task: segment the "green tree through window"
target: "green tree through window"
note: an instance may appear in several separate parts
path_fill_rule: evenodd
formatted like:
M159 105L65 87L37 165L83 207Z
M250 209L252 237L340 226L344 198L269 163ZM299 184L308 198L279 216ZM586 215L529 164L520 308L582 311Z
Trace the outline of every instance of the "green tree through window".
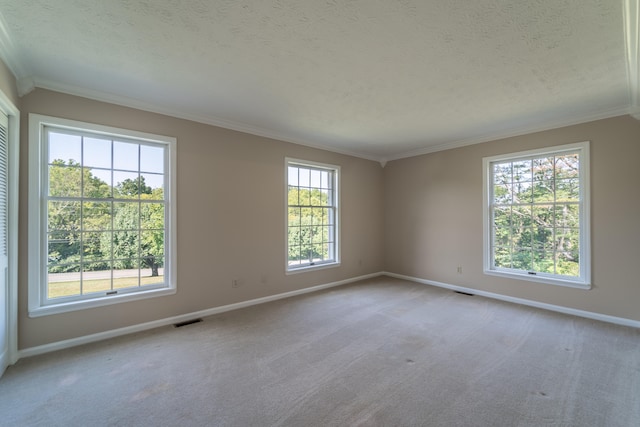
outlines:
M588 175L587 148L580 144L556 151L539 150L528 155L517 154L491 159L485 159L488 177L489 261L488 271L520 272L532 276L548 277L577 282L585 281L587 266L584 259L588 254L586 242L588 238L586 207Z
M307 267L337 262L337 193L336 189L337 177L337 169L326 166L305 164L294 161L288 161L287 166L288 181L287 192L287 235L287 249L288 261L287 265L289 270L302 267Z

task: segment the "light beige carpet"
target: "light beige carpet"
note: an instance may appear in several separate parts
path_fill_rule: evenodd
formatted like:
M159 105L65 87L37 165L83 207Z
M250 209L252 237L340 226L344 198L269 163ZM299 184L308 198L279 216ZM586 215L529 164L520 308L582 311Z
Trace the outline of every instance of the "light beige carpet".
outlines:
M388 278L377 279L205 318L203 322L179 328L168 327L18 361L0 381L0 425L7 426L533 426L640 426L640 330L578 318Z

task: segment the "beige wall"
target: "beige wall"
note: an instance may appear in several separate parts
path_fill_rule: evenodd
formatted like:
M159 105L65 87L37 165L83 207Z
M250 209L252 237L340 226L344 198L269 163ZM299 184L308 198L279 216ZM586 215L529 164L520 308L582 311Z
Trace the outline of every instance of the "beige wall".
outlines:
M389 162L384 169L385 197L385 270L391 272L526 299L640 321L640 280L636 269L640 261L640 167L636 164L640 158L640 122L626 116L568 127ZM583 290L483 275L482 157L587 140L591 142L591 186L592 290ZM457 266L462 266L463 275L456 274Z
M19 348L26 348L210 308L382 271L382 169L379 163L183 120L38 89L22 98L20 209L22 219L27 217L28 156L28 113L36 113L177 137L178 291L176 295L36 318L27 317L27 246L23 243L20 248L19 291ZM285 276L284 156L341 165L342 239L342 265L337 268ZM27 242L27 223L23 220L20 226L20 242ZM231 285L232 278L240 278L241 286L234 289Z
M638 320L637 302L640 298L640 285L632 270L640 260L638 246L640 239L638 186L640 182L640 170L635 164L640 155L640 122L626 116L389 162L383 170L375 162L63 94L38 89L19 100L22 112L20 182L20 218L27 219L28 159L28 113L36 113L177 137L178 173L178 294L169 296L31 319L27 315L27 222L20 223L19 308L19 349L27 348L59 341L385 270L396 273L537 301ZM593 289L587 291L495 277L482 274L482 157L585 140L591 141L592 231ZM340 165L342 169L342 267L288 276L284 274L284 156ZM0 66L0 90L3 84L15 85ZM242 285L234 290L231 279L240 278ZM457 266L463 266L463 275L456 274Z
M15 106L19 108L19 98L17 92L16 80L12 73L6 65L1 59L0 62L0 89L6 96Z

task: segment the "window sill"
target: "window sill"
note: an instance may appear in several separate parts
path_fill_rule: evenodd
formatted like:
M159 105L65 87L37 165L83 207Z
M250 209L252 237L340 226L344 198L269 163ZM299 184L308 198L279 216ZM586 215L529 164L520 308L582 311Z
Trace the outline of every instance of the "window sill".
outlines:
M175 288L168 288L154 289L132 293L109 296L88 300L73 301L37 307L29 309L29 317L33 318L92 308L121 303L176 294Z
M286 273L284 274L288 275L300 273L313 271L332 268L338 267L341 265L340 262L333 262L331 263L326 263L315 265L311 265L293 268L287 268Z
M530 275L526 273L519 273L508 271L489 270L485 269L483 273L494 276L541 283L587 290L591 289L591 283L575 280L567 280L545 276Z

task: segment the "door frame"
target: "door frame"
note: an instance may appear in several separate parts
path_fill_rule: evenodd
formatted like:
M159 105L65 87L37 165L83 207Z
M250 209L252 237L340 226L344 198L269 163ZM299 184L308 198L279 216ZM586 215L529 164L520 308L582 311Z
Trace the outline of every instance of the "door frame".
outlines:
M7 334L8 342L7 351L0 361L0 377L8 366L14 364L18 359L18 235L19 173L19 151L20 111L5 94L1 89L0 91L0 109L8 118L8 133L7 137L8 149L8 185L7 192L8 196L7 205L7 247L8 251L7 270L7 305L6 309L7 317Z

